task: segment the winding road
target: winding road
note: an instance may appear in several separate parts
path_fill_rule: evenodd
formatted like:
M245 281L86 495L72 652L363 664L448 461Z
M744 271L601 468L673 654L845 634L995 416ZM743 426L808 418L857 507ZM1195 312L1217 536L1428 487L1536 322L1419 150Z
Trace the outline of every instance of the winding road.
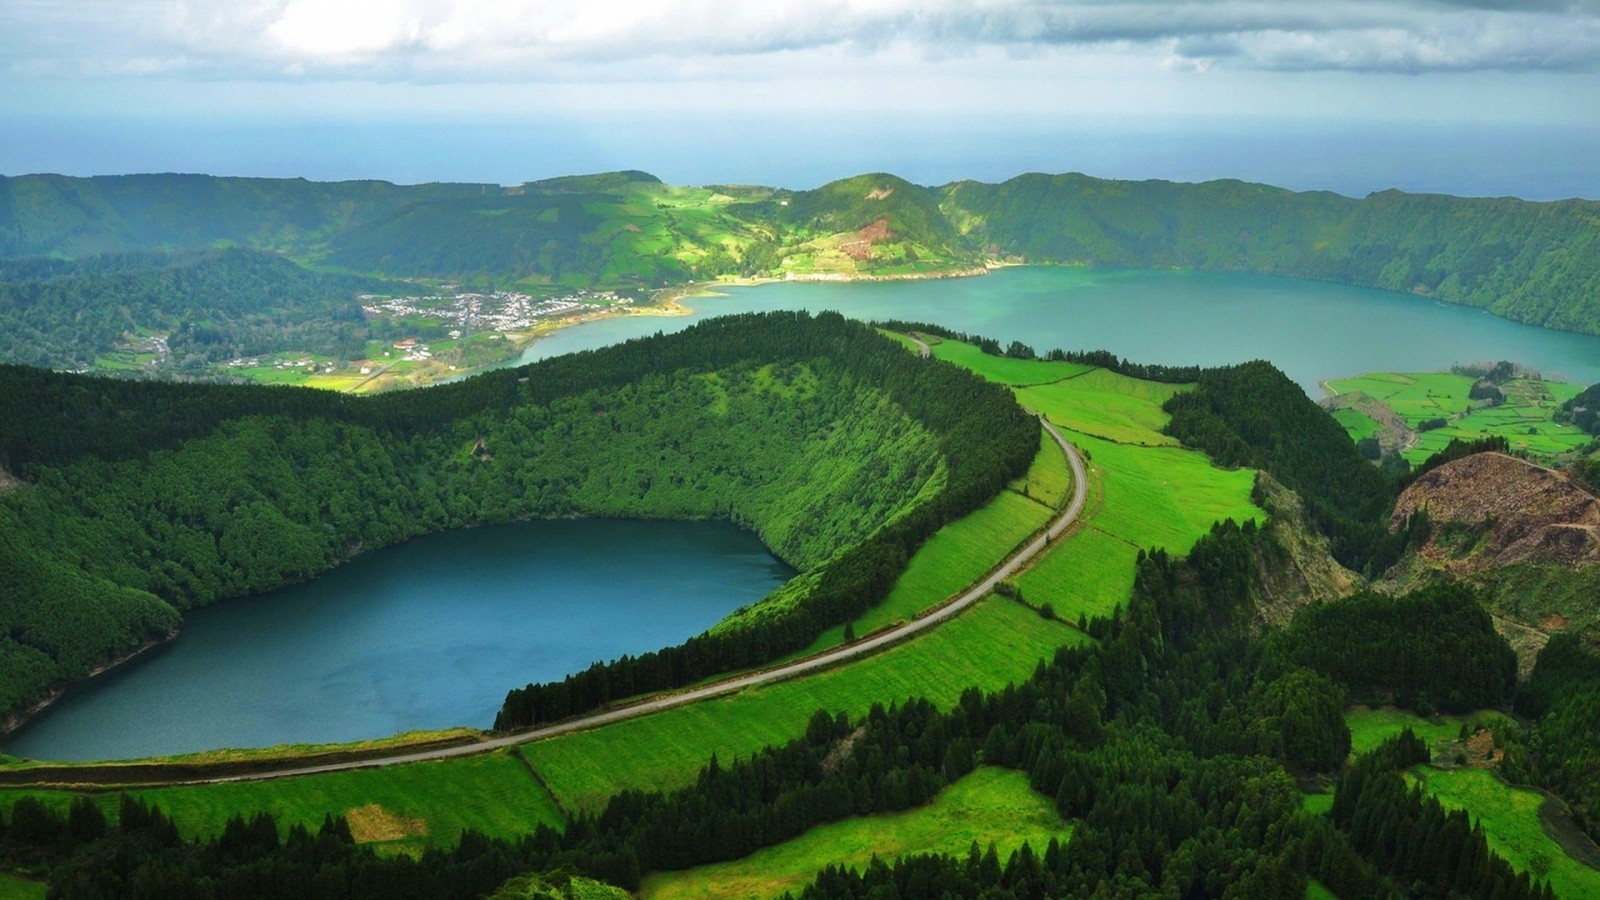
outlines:
M851 643L792 662L736 676L698 687L655 697L576 718L478 742L391 755L246 772L204 777L165 779L144 784L209 784L274 779L430 761L470 756L655 713L829 668L879 651L942 624L983 598L1001 581L1019 572L1071 526L1084 508L1087 495L1087 475L1081 456L1053 425L1041 416L1040 423L1065 453L1073 474L1073 496L1065 508L1029 541L992 569L982 581L943 603L902 624ZM88 779L74 784L93 784Z

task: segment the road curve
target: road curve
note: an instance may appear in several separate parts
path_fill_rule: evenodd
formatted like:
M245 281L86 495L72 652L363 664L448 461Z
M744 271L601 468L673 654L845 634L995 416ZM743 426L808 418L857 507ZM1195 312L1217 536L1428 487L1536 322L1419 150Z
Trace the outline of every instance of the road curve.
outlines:
M988 594L1001 581L1017 573L1071 526L1083 509L1087 495L1087 475L1080 455L1055 427L1041 416L1039 422L1064 451L1073 473L1073 495L1068 505L1040 532L992 570L982 581L946 602L901 625L834 649L778 666L744 674L710 684L475 743L386 756L199 778L167 780L158 783L194 785L275 779L464 757L626 720L817 671L879 651L947 621Z
M907 333L905 336L915 344L921 357L925 359L930 358L932 354L930 345L924 340L913 333Z

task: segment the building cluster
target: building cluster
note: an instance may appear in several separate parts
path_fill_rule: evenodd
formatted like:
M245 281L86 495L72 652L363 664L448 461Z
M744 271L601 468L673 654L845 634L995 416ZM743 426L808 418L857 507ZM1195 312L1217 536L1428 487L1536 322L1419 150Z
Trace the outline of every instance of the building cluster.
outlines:
M508 332L527 330L543 319L566 314L588 307L597 301L628 303L627 299L618 299L614 293L579 291L569 296L540 298L513 291L461 292L420 297L386 297L366 295L359 297L367 314L382 317L426 316L458 327L451 334L457 338L462 331L485 330Z

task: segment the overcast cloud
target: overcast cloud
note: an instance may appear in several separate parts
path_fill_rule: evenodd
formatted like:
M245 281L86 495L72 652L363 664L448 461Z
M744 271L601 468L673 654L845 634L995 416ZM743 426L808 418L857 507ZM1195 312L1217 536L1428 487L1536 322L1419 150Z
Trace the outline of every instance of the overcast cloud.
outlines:
M197 78L365 79L438 82L570 80L575 67L594 78L631 76L645 63L667 78L699 73L733 57L749 77L762 77L765 62L797 54L837 63L903 50L928 64L993 48L1017 55L1110 51L1153 66L1190 70L1325 71L1422 73L1472 71L1593 71L1600 66L1600 3L1595 0L1221 0L1081 0L1077 2L909 0L673 0L113 0L0 0L0 58L13 74L41 78L107 74L174 74Z

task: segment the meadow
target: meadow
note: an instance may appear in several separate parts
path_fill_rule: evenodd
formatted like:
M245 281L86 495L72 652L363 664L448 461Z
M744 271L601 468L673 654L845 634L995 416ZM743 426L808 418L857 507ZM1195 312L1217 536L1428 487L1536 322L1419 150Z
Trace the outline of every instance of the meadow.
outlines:
M1546 832L1540 820L1539 811L1547 798L1537 791L1509 786L1491 771L1479 768L1439 769L1420 765L1412 769L1408 776L1449 809L1466 809L1483 830L1490 846L1516 869L1548 880L1558 896L1571 898L1600 896L1600 872L1570 857Z
M873 705L921 696L947 709L968 686L991 690L1028 678L1038 661L1047 658L1059 647L1089 641L1086 635L1061 623L1045 619L1017 602L993 595L938 628L911 641L843 667L655 714L525 745L523 753L566 809L598 809L613 793L626 788L670 788L688 784L713 753L723 760L752 753L767 745L796 738L816 709L862 715Z
M1065 841L1072 830L1058 815L1051 800L1031 790L1025 772L984 766L947 787L927 805L898 813L857 817L815 827L796 838L737 860L680 871L654 873L645 878L638 895L653 900L730 897L767 898L802 889L825 866L842 865L861 870L876 856L887 861L915 853L942 853L964 857L973 843L984 849L993 844L1001 861L1026 842L1042 854L1052 837Z
M1575 426L1553 422L1553 413L1581 390L1581 386L1532 378L1515 378L1499 386L1506 400L1497 406L1483 406L1469 397L1475 378L1451 373L1398 373L1376 372L1325 383L1330 393L1337 395L1365 395L1387 406L1415 432L1428 420L1445 419L1445 426L1417 432L1414 443L1401 454L1414 465L1445 448L1452 439L1474 440L1490 436L1505 437L1512 448L1542 457L1552 457L1577 450L1590 443L1591 437ZM1355 441L1377 434L1378 422L1355 409L1337 410L1334 415Z
M132 790L132 794L153 803L172 816L181 833L189 837L215 837L230 817L241 812L272 812L283 829L300 823L314 831L328 814L349 816L356 839L398 852L416 852L428 844L451 845L465 828L508 839L525 834L541 822L559 827L565 820L561 809L520 758L506 751L432 762L269 780ZM21 796L30 795L53 807L65 808L75 796L67 791L9 789L0 794L0 804L8 808ZM120 794L108 792L92 794L113 821Z
M1215 467L1203 453L1183 449L1161 430L1169 419L1161 404L1185 387L1132 378L1108 370L1064 362L1016 359L985 354L973 345L947 339L933 346L935 356L965 366L989 379L1012 385L1019 402L1061 427L1086 458L1093 493L1081 527L1033 564L1017 581L1029 605L1047 604L1066 622L1109 615L1129 597L1137 551L1157 547L1184 554L1219 519L1264 519L1263 512L1249 500L1255 474L1249 470L1226 470Z

